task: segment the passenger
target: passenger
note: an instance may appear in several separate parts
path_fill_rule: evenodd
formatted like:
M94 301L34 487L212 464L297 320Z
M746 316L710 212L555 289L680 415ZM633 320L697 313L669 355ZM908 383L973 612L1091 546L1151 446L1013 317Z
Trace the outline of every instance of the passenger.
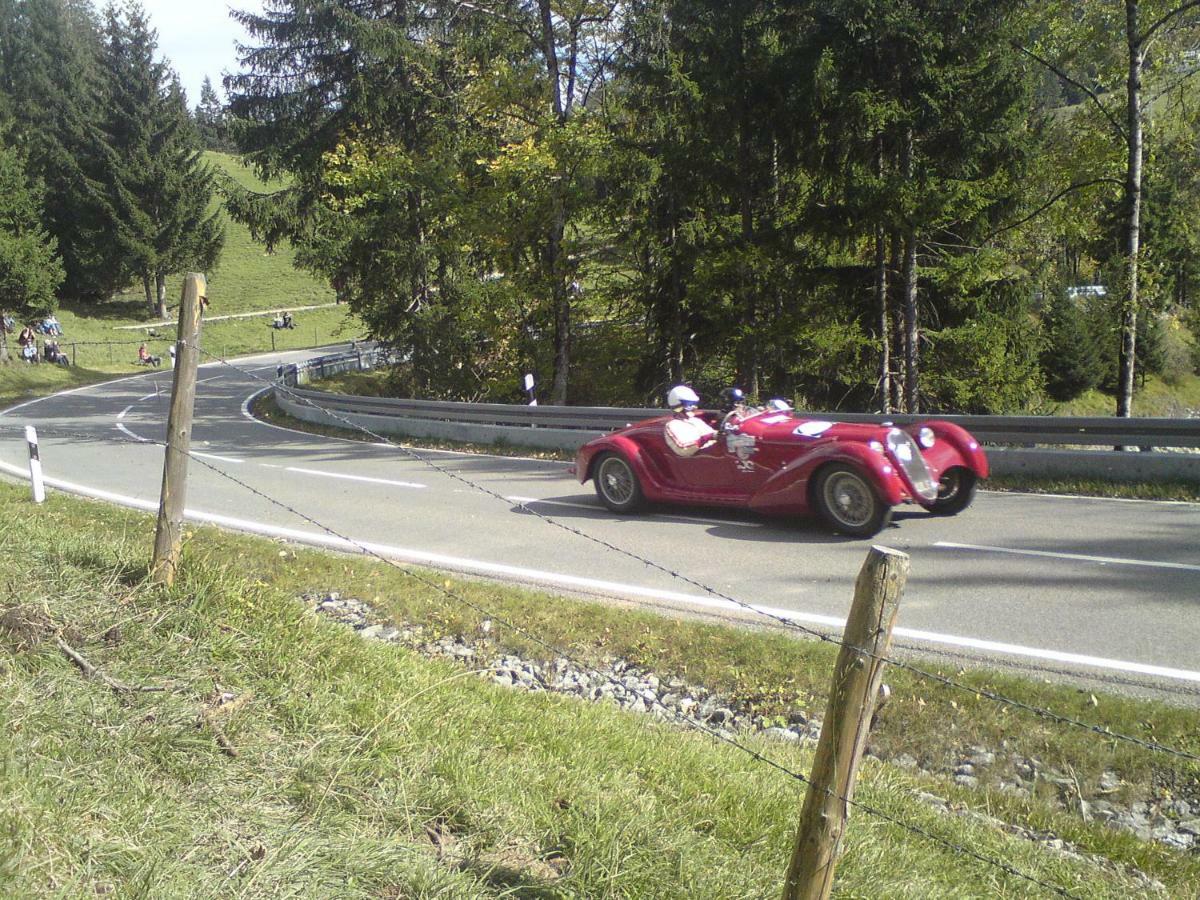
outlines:
M675 414L666 424L664 430L667 445L677 454L683 457L692 457L701 450L713 445L718 439L717 431L703 418L699 414L699 396L687 385L679 385L668 391L667 404Z

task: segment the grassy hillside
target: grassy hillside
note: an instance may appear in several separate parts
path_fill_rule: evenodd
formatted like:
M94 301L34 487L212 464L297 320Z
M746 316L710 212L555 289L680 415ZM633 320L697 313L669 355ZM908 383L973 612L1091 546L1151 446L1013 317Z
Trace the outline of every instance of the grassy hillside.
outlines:
M274 331L268 326L276 310L334 303L334 295L329 287L294 267L292 248L283 245L271 253L252 240L246 227L226 219L226 245L218 268L208 276L208 295L211 303L202 341L207 352L223 356L321 345L362 336L362 326L343 306L296 312L297 329L290 331ZM151 353L165 357L174 335L172 326L155 328L156 334L121 327L154 321L140 288L130 289L101 304L64 303L57 313L65 331L59 345L75 362L68 372L49 365L32 366L18 362L0 367L0 408L30 397L139 370L135 363L139 342L145 340ZM206 158L246 188L266 189L235 157L210 152ZM182 275L168 278L168 305L174 313L182 287ZM227 320L215 317L258 311L262 316Z
M0 579L11 587L0 605L0 750L8 763L0 769L0 825L9 841L0 861L0 896L675 897L763 897L777 894L803 790L792 778L727 745L607 706L502 689L456 665L426 660L399 646L367 642L313 614L296 599L300 589L343 588L405 609L448 634L466 626L462 614L395 569L206 530L189 534L180 583L168 592L143 583L153 522L139 514L60 497L33 509L19 488L0 484L0 515L6 524ZM1136 866L1163 881L1171 896L1196 896L1200 861L1026 801L968 792L867 759L856 800L1088 898L1141 896L1144 887L1124 867ZM763 678L757 663L796 665L810 645L597 607L477 583L454 584L452 588L585 656L610 633L637 636L649 656L668 632L707 673ZM1049 892L858 809L852 818L837 887L849 897L1050 897ZM1082 856L1006 832L971 808L1068 838ZM807 748L750 737L748 745L796 773L812 764ZM1190 726L1150 704L1140 712L1151 732L1168 741ZM954 729L913 719L904 730L925 743ZM958 814L941 813L915 798L924 789L950 797ZM118 686L86 678L68 658L64 644ZM828 678L820 652L809 663ZM730 650L746 647L744 670ZM575 640L560 633L575 616Z

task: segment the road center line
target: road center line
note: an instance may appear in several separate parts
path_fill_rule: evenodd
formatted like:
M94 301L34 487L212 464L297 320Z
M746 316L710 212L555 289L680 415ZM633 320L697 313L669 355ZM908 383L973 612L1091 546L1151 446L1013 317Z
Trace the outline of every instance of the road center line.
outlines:
M419 489L427 488L427 485L413 482L400 481L316 470L299 467L285 467L286 471L317 476L342 479L361 482L381 484L399 487Z
M1126 558L1110 557L1021 549L938 541L933 545L942 548L1038 557L1097 563L1171 569L1189 571L1200 571L1200 565L1159 561L1141 560Z

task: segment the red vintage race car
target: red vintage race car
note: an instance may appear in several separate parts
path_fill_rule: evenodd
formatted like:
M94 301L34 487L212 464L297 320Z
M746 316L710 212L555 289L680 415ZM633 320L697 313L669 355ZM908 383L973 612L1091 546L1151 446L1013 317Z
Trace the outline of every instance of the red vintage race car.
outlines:
M698 414L716 432L708 446L685 456L666 439L666 428L675 416L668 415L636 423L585 444L577 453L575 471L581 484L592 478L599 500L613 512L630 513L650 502L749 508L770 515L819 515L832 529L851 536L873 536L889 523L894 506L911 501L938 515L955 515L970 506L979 480L988 475L988 460L975 438L954 423L932 420L905 426L841 423L803 417L786 408Z

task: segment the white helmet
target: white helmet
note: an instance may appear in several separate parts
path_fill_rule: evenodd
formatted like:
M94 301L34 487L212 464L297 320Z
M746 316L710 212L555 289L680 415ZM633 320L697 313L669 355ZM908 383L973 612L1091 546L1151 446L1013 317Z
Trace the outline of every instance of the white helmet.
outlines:
M699 398L695 391L685 385L677 385L668 392L666 400L668 408L674 410L678 410L682 408L693 408L699 405Z

